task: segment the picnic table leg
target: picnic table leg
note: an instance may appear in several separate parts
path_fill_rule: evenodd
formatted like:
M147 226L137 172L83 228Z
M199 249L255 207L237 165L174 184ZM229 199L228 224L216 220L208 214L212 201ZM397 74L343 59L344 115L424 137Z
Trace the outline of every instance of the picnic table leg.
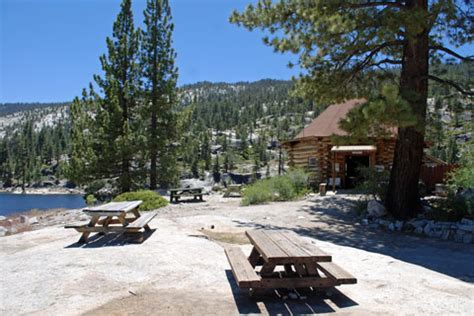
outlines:
M139 212L138 207L134 209L133 208L132 212L135 216L135 220L139 218L142 215ZM151 231L151 229L147 223L144 227L145 231Z
M260 257L260 253L258 251L254 246L248 258L249 261L253 268L256 266Z
M307 273L310 276L320 276L318 272L316 263L312 261L308 261L304 263Z
M88 225L88 227L94 227L98 221L100 217L101 216L95 215L93 215ZM82 236L81 237L78 242L81 243L86 243L90 234L90 232L83 232Z
M307 276L308 273L306 269L303 264L301 264L297 263L299 264L294 264L295 269L297 274L298 274L303 277L306 276Z
M267 276L273 273L274 270L276 265L272 263L264 263L261 270L260 269L260 274L263 278L263 276Z
M108 224L109 226L111 219L112 221L112 217L108 216L109 217L106 217L103 221L98 221L98 223L96 224L100 225L101 223L102 222L102 226L104 227L108 227ZM99 232L101 233L97 233L100 235L105 235L105 232Z
M284 267L284 269L286 273L287 277L291 277L294 273L293 268L292 270L292 265L290 264L285 264Z

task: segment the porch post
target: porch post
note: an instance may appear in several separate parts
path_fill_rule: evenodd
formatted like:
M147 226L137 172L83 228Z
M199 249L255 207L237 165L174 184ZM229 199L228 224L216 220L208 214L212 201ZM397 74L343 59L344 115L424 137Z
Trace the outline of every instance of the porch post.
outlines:
M336 173L335 165L336 163L336 155L337 155L336 151L334 151L333 158L333 169L332 167L333 171L332 173L333 185L333 191L335 194L335 189Z

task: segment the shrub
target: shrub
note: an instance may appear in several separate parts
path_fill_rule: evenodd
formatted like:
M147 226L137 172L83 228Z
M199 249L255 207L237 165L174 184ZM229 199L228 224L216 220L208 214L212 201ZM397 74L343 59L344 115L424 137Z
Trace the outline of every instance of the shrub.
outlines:
M86 196L86 204L90 206L90 205L94 205L95 204L97 200L93 194L90 194Z
M294 199L297 195L295 188L293 184L290 179L286 176L281 176L279 177L275 177L268 180L271 192L273 193L273 200L284 201Z
M146 211L160 208L165 206L169 203L165 198L153 191L147 190L140 190L142 191L129 192L123 193L115 197L113 201L118 202L137 200L141 200L144 202L140 206L140 211Z
M447 198L439 200L433 203L433 209L427 212L426 216L430 219L438 221L459 221L463 218L472 216L471 209L468 201L463 197L459 195L449 192Z
M258 181L251 185L246 187L243 193L243 198L241 204L245 206L253 204L261 204L273 200L273 194L270 188L268 179L264 180Z
M360 190L374 199L384 201L388 190L389 174L387 170L382 171L378 171L373 168L368 167L364 167L359 169L363 182L359 185L356 186L356 189Z
M302 169L294 168L289 171L286 175L291 182L297 194L304 194L308 190L309 182L309 174L307 173Z
M85 189L87 195L93 194L105 187L106 183L106 181L104 180L94 180L96 181L92 181Z
M465 189L470 188L474 188L474 145L472 145L469 150L464 153L461 161L461 165L462 166L450 173L448 180L448 184L453 192L459 188L463 188Z
M285 201L294 199L306 193L308 182L308 176L304 171L295 169L291 171L286 175L269 178L263 180L257 181L251 185L246 187L243 193L242 205L259 204L272 201Z

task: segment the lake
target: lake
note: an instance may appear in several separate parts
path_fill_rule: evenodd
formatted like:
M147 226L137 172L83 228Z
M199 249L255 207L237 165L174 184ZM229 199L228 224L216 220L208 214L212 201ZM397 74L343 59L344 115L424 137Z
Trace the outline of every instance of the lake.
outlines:
M0 216L7 216L15 213L27 211L33 209L48 210L46 209L63 208L72 209L85 207L86 205L82 195L70 194L22 194L0 193Z

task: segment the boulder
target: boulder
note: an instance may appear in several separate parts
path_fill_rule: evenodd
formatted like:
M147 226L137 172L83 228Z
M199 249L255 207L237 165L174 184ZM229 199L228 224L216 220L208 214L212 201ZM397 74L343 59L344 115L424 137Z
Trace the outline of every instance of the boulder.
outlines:
M462 242L465 234L463 231L460 230L456 231L456 232L454 236L454 241L458 242Z
M404 222L402 221L398 221L398 219L395 223L395 228L397 231L401 231L404 225Z
M33 217L29 218L29 224L32 225L39 224L39 222L37 218L38 217Z
M444 240L448 240L451 234L451 231L449 230L443 230L442 233L441 238Z
M0 221L4 220L7 218L4 216L0 216Z
M423 229L423 231L425 235L429 235L432 229L431 225L432 227L431 223L428 223Z
M21 215L20 218L20 223L25 224L29 224L29 220L28 216L24 215Z
M412 220L411 220L406 224L410 225L415 228L415 229L419 227L423 228L426 224L428 221L426 220L414 219Z
M463 236L463 238L462 242L466 244L472 243L474 239L473 234L469 233Z
M0 226L0 237L2 237L6 235L8 231L5 227Z
M369 216L374 217L381 217L387 214L387 212L385 207L381 202L374 200L372 200L368 202L367 208L367 212Z
M421 227L417 227L414 231L415 234L420 234L420 236L423 232L423 228Z
M462 230L466 232L473 232L474 234L474 225L467 225L463 224L459 224L457 225L459 230Z
M466 225L474 225L474 220L466 219L468 218L463 218L460 223Z
M390 231L394 231L395 230L395 226L394 223L390 223L388 226L388 228Z

